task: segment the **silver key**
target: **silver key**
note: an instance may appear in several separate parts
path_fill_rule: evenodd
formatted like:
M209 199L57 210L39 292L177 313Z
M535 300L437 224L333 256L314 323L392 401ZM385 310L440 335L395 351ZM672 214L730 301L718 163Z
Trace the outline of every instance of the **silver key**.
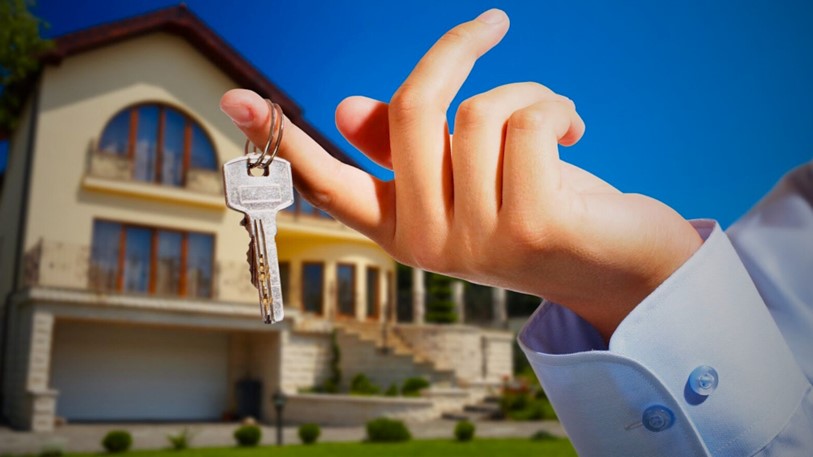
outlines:
M293 203L293 189L290 162L280 158L274 158L268 165L255 168L254 172L262 174L255 177L249 167L250 163L254 163L260 158L260 154L249 154L233 159L222 166L227 207L245 214L244 225L250 236L249 257L254 258L251 262L252 270L252 282L258 290L262 318L265 323L274 323L283 319L283 304L279 272L278 256L275 241L277 212Z

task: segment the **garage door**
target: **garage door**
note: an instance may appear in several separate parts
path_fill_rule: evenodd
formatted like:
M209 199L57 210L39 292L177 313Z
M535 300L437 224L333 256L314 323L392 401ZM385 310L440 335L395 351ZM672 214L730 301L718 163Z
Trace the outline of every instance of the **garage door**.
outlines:
M228 342L226 333L204 332L153 327L58 321L54 330L51 385L58 390L57 414L70 420L86 421L149 420L153 421L210 420L219 419L226 406L228 390L227 373Z

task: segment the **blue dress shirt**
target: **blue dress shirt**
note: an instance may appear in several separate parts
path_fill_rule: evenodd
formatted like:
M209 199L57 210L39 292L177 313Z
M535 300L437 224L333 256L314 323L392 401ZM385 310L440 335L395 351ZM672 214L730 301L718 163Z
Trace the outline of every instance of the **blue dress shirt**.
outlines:
M813 161L791 172L747 215L725 233L715 221L701 220L691 222L705 242L697 252L624 319L606 345L594 328L566 308L544 301L519 334L519 341L578 453L583 457L596 456L813 456L813 233Z

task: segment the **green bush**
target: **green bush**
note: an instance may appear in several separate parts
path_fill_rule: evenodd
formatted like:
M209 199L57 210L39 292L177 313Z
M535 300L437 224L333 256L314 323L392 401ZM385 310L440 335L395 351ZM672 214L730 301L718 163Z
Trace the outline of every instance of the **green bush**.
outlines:
M259 443L262 437L262 431L257 425L245 425L236 429L233 435L239 447L254 447Z
M110 453L115 453L126 452L132 446L132 436L128 431L122 430L114 430L107 433L103 439L102 442L103 447Z
M54 444L48 444L50 445L45 445L38 455L38 457L63 457L64 453L60 445Z
M182 431L175 435L167 435L167 439L170 443L171 449L180 451L186 449L190 446L192 438L194 434L188 429L184 428Z
M454 434L457 441L464 442L470 441L473 439L476 429L474 424L467 420L460 420L456 425L454 430Z
M321 433L320 425L313 423L308 423L300 426L298 430L298 434L303 444L312 444L316 442Z
M367 422L366 427L368 441L373 442L401 442L411 440L411 434L403 421L385 418L378 418L371 421Z
M504 393L500 400L500 405L503 415L511 419L523 421L528 420L540 420L545 419L556 420L557 417L549 401L544 395L540 396L529 392L509 392Z
M350 387L350 393L356 395L375 395L380 393L379 387L374 385L368 377L364 373L359 373L351 380Z
M325 380L323 387L325 393L338 393L342 378L341 363L341 349L338 343L337 331L335 329L331 335L331 347L330 374L329 378Z
M543 430L540 430L536 432L531 436L531 440L535 441L539 441L552 440L558 439L556 436L547 431Z
M432 273L429 277L429 284L428 289L429 295L429 299L426 305L426 313L425 318L427 322L445 324L456 322L458 318L455 309L455 304L452 298L451 281L453 280L449 277Z
M394 397L398 396L399 392L397 384L393 383L392 383L384 393L385 396Z
M422 389L428 388L430 384L426 379L419 377L412 377L405 380L402 387L402 396L415 397L419 396Z

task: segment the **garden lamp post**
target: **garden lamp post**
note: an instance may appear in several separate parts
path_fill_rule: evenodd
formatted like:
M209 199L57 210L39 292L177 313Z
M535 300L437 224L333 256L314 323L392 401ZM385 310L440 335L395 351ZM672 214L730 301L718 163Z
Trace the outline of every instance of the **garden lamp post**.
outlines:
M279 389L273 394L272 398L276 412L277 418L276 424L277 430L277 445L280 446L283 444L282 429L283 425L283 410L287 400L287 397Z

